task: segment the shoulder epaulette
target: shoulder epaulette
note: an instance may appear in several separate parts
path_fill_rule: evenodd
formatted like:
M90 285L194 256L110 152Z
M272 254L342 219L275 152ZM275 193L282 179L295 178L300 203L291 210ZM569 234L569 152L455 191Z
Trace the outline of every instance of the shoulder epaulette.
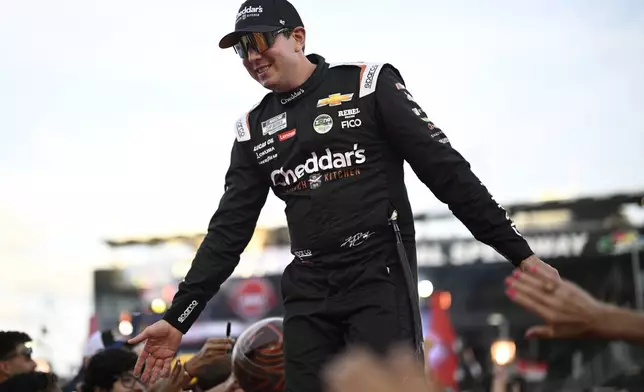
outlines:
M345 66L352 66L361 68L360 75L360 85L359 98L361 98L375 92L377 84L377 79L380 72L385 64L381 63L352 62L351 62L345 63L334 63L330 64L330 68Z
M235 123L235 129L236 137L238 142L248 141L251 137L250 130L250 125L249 121L250 117L250 113L256 108L258 107L261 101L252 106L251 109L241 116L239 118Z

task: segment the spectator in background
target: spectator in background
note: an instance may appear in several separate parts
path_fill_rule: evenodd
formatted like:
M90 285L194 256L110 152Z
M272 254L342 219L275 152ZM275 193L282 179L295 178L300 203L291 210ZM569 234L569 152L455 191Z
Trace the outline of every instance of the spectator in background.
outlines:
M116 348L133 349L133 347L126 342L119 334L111 330L105 330L103 331L97 331L92 334L85 345L83 352L83 363L76 376L63 387L63 392L73 392L81 389L80 384L84 377L85 370L91 358L96 354L108 348Z
M13 331L0 331L0 383L4 382L5 380L14 375L22 373L32 372L36 369L36 365L31 356L33 350L25 345L32 341L29 335L23 332Z
M146 386L138 378L134 376L133 371L138 356L133 352L118 348L110 348L99 352L91 358L85 371L85 376L82 387L81 392L146 392Z
M0 392L60 392L61 390L58 386L58 379L53 373L45 373L32 371L18 374L11 377L4 382L0 384Z
M185 363L180 369L183 374L180 384L185 388L189 388L195 392L209 391L213 388L218 387L213 391L228 391L223 386L231 383L232 367L231 355L226 352L231 346L227 343L232 340L225 338L209 338L199 352ZM174 392L172 385L177 383L173 379L179 379L179 375L175 375L175 371L181 364L175 364L170 378L161 380L155 383L149 390L151 392Z

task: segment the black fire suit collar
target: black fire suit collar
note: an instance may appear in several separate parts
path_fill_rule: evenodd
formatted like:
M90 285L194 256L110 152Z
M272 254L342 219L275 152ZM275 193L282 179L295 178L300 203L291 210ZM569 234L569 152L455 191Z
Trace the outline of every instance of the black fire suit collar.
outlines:
M282 93L276 93L280 101L284 105L291 105L298 101L305 96L322 82L324 76L329 67L324 58L316 54L309 54L307 57L316 67L313 73L300 87L290 91Z

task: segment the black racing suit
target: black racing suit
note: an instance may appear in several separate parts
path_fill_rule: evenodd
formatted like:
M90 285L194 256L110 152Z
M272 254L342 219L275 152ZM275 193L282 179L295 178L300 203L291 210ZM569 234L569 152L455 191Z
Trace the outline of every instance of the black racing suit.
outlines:
M419 310L409 295L389 218L396 210L402 239L416 285L417 273L413 217L404 181L403 161L407 161L418 176L473 234L479 240L493 247L516 266L533 253L516 229L506 213L472 172L468 163L449 143L445 135L427 117L406 87L399 72L392 65L356 63L328 65L321 56L309 55L309 59L318 66L311 77L299 88L286 94L269 93L236 123L236 140L225 182L225 192L191 267L164 319L185 333L209 300L232 273L252 235L269 189L285 202L293 259L282 275L282 294L286 313L284 318L287 391L320 391L317 374L322 364L348 342L365 344L381 353L395 341L413 341L418 328L411 315Z

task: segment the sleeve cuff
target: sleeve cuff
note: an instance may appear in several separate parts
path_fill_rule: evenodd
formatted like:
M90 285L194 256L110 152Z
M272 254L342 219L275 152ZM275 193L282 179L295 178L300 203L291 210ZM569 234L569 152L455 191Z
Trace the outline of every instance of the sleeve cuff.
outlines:
M186 299L172 305L166 312L162 318L185 335L191 326L196 320L205 307L207 301L195 299Z
M534 253L526 241L521 241L520 243L514 244L506 250L506 253L499 252L511 262L515 267L519 267L522 261L534 255Z

